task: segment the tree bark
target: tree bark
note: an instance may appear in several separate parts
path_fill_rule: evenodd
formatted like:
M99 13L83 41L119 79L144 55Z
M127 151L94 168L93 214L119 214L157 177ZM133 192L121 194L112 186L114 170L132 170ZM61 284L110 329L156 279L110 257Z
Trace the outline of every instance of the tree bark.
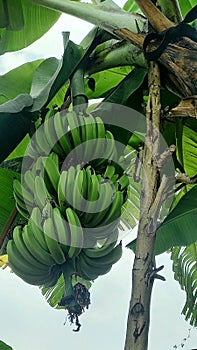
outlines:
M141 207L139 224L135 258L132 273L132 291L128 317L126 338L124 350L146 350L148 347L148 337L150 318L150 305L152 288L154 279L158 270L155 267L154 249L156 225L159 207L155 206L158 184L158 169L156 160L158 157L160 146L160 85L160 78L159 69L157 63L150 62L149 71L149 98L146 111L146 115L147 127L143 160L143 170L141 196Z

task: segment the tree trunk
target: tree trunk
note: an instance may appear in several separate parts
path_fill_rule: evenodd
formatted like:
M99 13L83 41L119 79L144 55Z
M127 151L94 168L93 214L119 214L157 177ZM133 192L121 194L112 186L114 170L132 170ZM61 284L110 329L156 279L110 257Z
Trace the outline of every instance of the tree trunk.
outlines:
M154 251L155 235L157 218L159 210L155 205L158 186L158 171L156 159L158 157L160 145L160 135L159 131L160 121L160 81L158 64L151 62L149 69L149 98L146 111L147 129L145 141L145 145L143 159L143 171L141 195L141 209L135 257L132 275L132 291L128 317L126 341L124 350L146 350L148 346L148 336L150 317L150 307L151 295L154 278L156 273Z

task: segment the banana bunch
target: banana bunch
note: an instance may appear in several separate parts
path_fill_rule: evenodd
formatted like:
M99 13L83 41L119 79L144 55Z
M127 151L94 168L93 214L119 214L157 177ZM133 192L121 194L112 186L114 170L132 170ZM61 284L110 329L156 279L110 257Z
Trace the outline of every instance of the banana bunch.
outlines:
M45 123L37 130L32 139L29 148L29 155L33 158L39 157L37 155L47 156L52 151L58 155L63 161L67 156L67 168L71 165L91 163L99 167L106 163L106 160L111 159L116 155L115 142L113 135L110 131L106 130L103 122L100 117L94 117L90 114L86 116L82 114L77 115L74 111L62 115L59 111L54 116L54 111L50 111L46 116Z
M50 287L56 284L61 274L61 267L69 259L74 260L81 250L83 245L83 231L76 213L71 208L67 208L66 213L68 222L66 223L63 219L57 207L53 210L49 202L47 203L42 213L38 207L33 208L31 216L28 221L28 224L23 227L19 226L14 227L12 240L8 240L7 250L10 266L15 273L27 283L37 285L43 285L46 287Z
M7 249L11 268L21 278L28 283L39 285L51 286L55 284L67 265L74 265L74 273L89 281L93 280L109 271L114 263L120 259L122 252L121 243L117 245L118 235L117 227L120 221L122 207L126 200L129 181L128 176L110 160L116 154L114 136L107 130L99 117L95 118L91 115L85 116L81 114L77 116L75 112L69 112L62 116L59 112L54 115L48 114L44 123L37 131L33 137L29 150L32 158L32 164L24 171L21 181L14 179L14 195L19 213L28 219L27 223L24 227L16 226L13 233L13 239L8 242ZM66 164L63 162L66 156Z
M48 202L53 202L55 206L59 208L63 216L67 221L67 216L66 212L67 208L71 207L78 217L83 228L93 228L92 235L95 239L104 238L114 230L120 219L122 206L126 200L126 196L129 180L126 174L120 175L116 173L115 165L107 165L104 174L97 174L91 165L81 168L81 164L75 167L71 166L68 170L63 170L60 174L59 156L53 152L47 157L39 157L31 169L26 171L23 176L22 183L18 180L14 180L14 195L17 207L20 213L27 218L30 216L32 209L36 206L42 210ZM90 241L90 236L88 233L87 237Z
M83 278L87 280L93 280L109 271L114 263L120 259L122 249L120 244L115 247L116 243L115 238L111 243L109 238L104 242L102 247L97 247L86 249L83 248L83 230L76 213L70 208L66 209L67 222L66 223L57 207L53 209L48 202L42 213L38 207L34 207L30 218L27 225L23 226L16 226L13 231L13 239L8 241L7 252L10 266L14 273L15 273L27 283L35 285L43 285L46 287L50 287L56 284L62 273L62 267L66 264L72 264L75 268L75 273ZM94 267L91 275L90 271L91 265ZM86 266L89 267L85 273Z

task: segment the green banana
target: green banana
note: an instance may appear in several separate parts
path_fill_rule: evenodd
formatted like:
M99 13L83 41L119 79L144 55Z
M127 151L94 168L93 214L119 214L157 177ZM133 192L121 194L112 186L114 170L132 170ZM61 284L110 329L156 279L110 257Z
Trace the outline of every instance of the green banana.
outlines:
M83 251L84 257L84 259L88 265L95 267L104 267L111 266L114 264L121 258L122 254L122 246L121 241L115 248L111 249L108 253L103 256L99 257L91 257L86 254L86 250Z
M123 193L119 191L118 190L115 194L114 198L110 206L103 219L101 223L102 226L108 225L108 224L112 223L120 218L121 214L121 208L123 204Z
M57 156L64 157L65 155L65 154L60 144L59 143L58 137L55 130L54 121L54 111L50 111L51 115L52 116L48 116L43 125L44 131L44 135L46 138L46 139L50 146L50 151L52 151L59 155ZM49 155L49 152L48 153Z
M105 135L106 141L106 147L105 145L106 153L106 159L109 160L114 157L113 156L115 153L116 155L115 142L115 141L112 133L108 130L107 130Z
M84 115L80 114L78 116L80 128L80 133L81 141L82 143L86 141L86 126L85 121L84 117L85 119Z
M51 276L50 271L50 269L47 270L41 274L40 272L35 272L32 270L21 270L21 268L19 266L12 262L12 258L10 257L14 256L14 254L13 249L12 251L9 244L8 248L9 254L9 265L13 272L24 281L29 284L34 285L45 285L45 284L49 285L51 281L53 276Z
M32 265L32 269L34 268L39 270L43 270L46 271L46 265L44 265L37 260L29 251L26 246L23 240L23 235L21 226L16 226L13 231L13 240L19 252L27 263L28 264Z
M82 253L81 253L79 257L79 259L77 263L76 264L77 268L81 273L83 278L83 275L87 277L85 278L88 280L94 280L100 276L105 274L109 272L111 269L112 265L102 266L94 266L91 264L89 264L89 262L86 256ZM91 259L94 260L96 259Z
M46 243L53 259L57 264L63 264L66 260L64 253L60 245L57 240L58 239L56 235L55 229L52 217L48 217L48 218L44 220L44 230Z
M29 212L24 204L25 203L20 203L20 205L18 199L16 203L16 208L21 215L27 219L28 219L30 215ZM16 201L16 198L15 199Z
M57 194L58 198L58 201L61 211L64 211L66 206L67 201L66 194L66 186L68 174L68 171L65 171L65 170L61 172L58 184Z
M7 250L9 265L12 269L16 266L20 274L22 275L22 274L31 276L32 275L43 276L47 274L49 270L49 268L47 265L45 269L40 270L40 268L35 268L35 266L30 264L29 261L25 260L24 258L17 248L15 243L13 240L9 240L7 246Z
M42 285L44 288L48 288L52 287L56 284L62 273L61 269L59 265L55 265L51 267L50 276L50 278L48 282L46 282Z
M95 138L95 132L96 134L95 125L95 121L93 125L92 122L92 120L89 115L88 117L84 117L85 129L85 140L82 140L85 142L84 147L83 155L84 163L89 163L89 162L92 158L92 156L94 152L93 141Z
M66 116L61 116L60 112L59 112L55 114L54 119L54 125L55 129L58 139L59 143L61 146L65 154L65 156L69 154L72 150L72 146L70 140L70 133L68 130L68 122Z
M119 176L118 174L114 174L111 179L111 180L114 185L116 189L117 191L118 189L118 184L116 180L120 177Z
M34 202L34 198L32 193L31 193L22 186L19 180L15 179L13 182L13 185L14 193L16 201L17 201L17 199L27 205L31 207L33 202Z
M34 194L35 178L35 177L32 171L31 170L27 170L24 174L23 176L22 183L24 183L24 187L27 188L30 193Z
M78 260L80 256L76 258L75 267L76 267L76 271L79 276L85 280L90 281L91 281L95 280L98 276L95 272L93 276L92 271L90 271L90 275L89 275L87 270L87 274L85 270L85 269L81 267L81 260L82 259Z
M43 177L41 176L36 176L35 179L35 200L37 204L40 209L44 208L47 202L51 200L52 200L52 198L49 193L46 187L46 185Z
M34 204L34 199L33 195L22 186L19 180L15 179L13 183L13 188L14 192L13 193L16 204L17 209L21 215L27 218L29 217L29 212L31 211Z
M53 221L57 236L57 239L64 253L64 255L67 255L69 248L71 239L70 236L70 231L68 225L68 224L65 219L64 220L60 212L60 211L57 207L53 209L52 215Z
M99 182L97 176L95 172L92 173L92 168L89 166L90 167L86 168L87 182L87 202L88 200L85 210L86 212L83 217L83 221L87 227L89 223L89 221L91 221L92 217L96 215L96 209L98 205L97 200L98 202L99 196Z
M68 221L70 230L70 236L71 238L70 247L68 251L68 257L72 259L79 255L80 252L83 246L83 229L82 229L80 221L77 215L74 210L71 209L73 208L67 208L66 211L66 217Z
M91 165L96 169L102 169L105 165L107 163L112 159L113 159L116 154L115 141L113 135L110 131L107 130L105 133L105 139L104 137L103 141L98 139L98 141L102 147L102 151L98 154L102 155L102 157L98 157L101 159L92 160L91 162Z
M72 112L68 112L66 116L70 129L71 135L72 135L73 147L74 148L81 144L80 128L78 127L80 126L79 123L76 113L73 111Z
M56 154L52 153L48 156L49 157L43 158L43 163L45 171L45 173L49 180L50 185L51 184L50 188L52 188L52 192L55 191L55 194L58 190L58 184L60 176L59 168L59 164L58 157ZM56 159L54 158L57 157ZM48 190L50 190L49 188Z
M47 265L45 266L50 266L55 264L56 262L51 255L51 254L41 247L38 241L36 240L34 235L33 234L29 225L25 225L23 229L23 240L26 246L29 251L35 258L36 259L43 264Z
M45 136L45 132L44 130L43 123L36 131L33 136L33 145L35 149L40 156L47 156L50 152L51 148L50 144Z
M100 247L91 248L87 248L83 250L86 255L90 258L99 258L103 257L109 253L113 250L116 244L116 240L118 239L114 239L111 243L104 242L104 244ZM117 235L116 236L117 238Z
M73 196L73 201L72 205L77 214L80 215L80 212L83 212L84 204L85 206L83 195L84 177L84 171L80 169L79 169L76 174L75 181L74 179Z
M108 164L105 171L104 176L106 178L112 179L112 178L115 173L115 167L112 165Z
M88 224L89 227L95 228L102 224L102 221L108 211L111 204L112 200L111 201L113 194L113 189L109 181L106 181L102 183L102 181L101 180L99 187L99 199L98 204L102 203L102 207L96 207L98 208L96 214L95 212ZM95 230L95 234L96 236L96 232Z
M124 174L118 179L119 186L121 191L125 190L129 185L129 179L128 175Z
M97 128L97 138L99 138L104 139L105 137L105 126L101 118L99 117L95 117L95 120Z
M94 151L92 156L92 160L94 160L101 159L105 151L104 147L105 139L105 127L101 119L102 118L97 117L95 118L94 119L94 124L96 129L95 134L95 141L93 145L92 143L92 147L94 147Z
M30 228L30 230L41 247L49 253L44 236L44 232L43 234L41 223L42 225L42 217L40 209L38 207L34 207L32 211L31 216L29 219L28 224Z
M92 137L93 141L95 139L97 139L97 127L95 118L90 114L86 117L84 117L87 127L88 125L92 130Z
M66 193L66 201L68 205L73 207L73 184L75 180L76 174L76 168L72 166L68 169L67 175L66 188L65 195Z
M32 174L34 176L34 180L35 182L35 177L40 175L44 176L43 158L42 156L41 156L37 158L33 165L31 170Z

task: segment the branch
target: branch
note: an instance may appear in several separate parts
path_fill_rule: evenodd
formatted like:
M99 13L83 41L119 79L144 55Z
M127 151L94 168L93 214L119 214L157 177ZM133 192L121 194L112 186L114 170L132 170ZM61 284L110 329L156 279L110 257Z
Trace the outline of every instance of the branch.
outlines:
M159 10L151 1L152 0L135 0L135 1L138 5L142 11L148 19L151 25L159 32L167 29L170 27L174 26L174 23L171 21L161 12Z
M176 44L169 44L165 51L161 55L158 61L163 67L163 72L162 76L166 87L171 91L182 98L195 98L197 89L196 77L197 61L195 60L197 48L197 43L188 38L184 38ZM128 41L142 49L145 36L142 34L137 34L132 32L126 28L114 30L114 33L123 39ZM151 51L157 47L156 43L151 43L150 47Z
M192 96L189 98L182 100L179 104L179 105L172 109L171 110L168 115L170 116L168 117L188 117L192 118L197 119L197 94L196 96Z
M184 185L187 184L197 184L197 173L195 176L191 177L188 176L184 173L180 173L176 175L176 182L179 183L183 183Z

